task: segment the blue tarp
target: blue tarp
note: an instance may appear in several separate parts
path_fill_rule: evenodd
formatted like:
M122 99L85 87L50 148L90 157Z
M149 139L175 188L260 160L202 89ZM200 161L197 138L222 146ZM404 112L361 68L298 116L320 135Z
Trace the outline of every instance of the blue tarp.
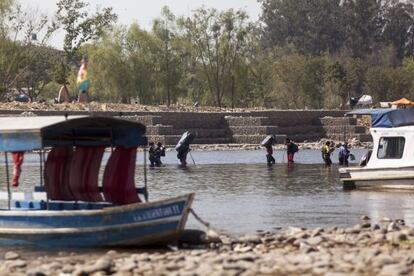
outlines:
M372 123L372 128L388 128L404 126L414 125L414 111L413 107L408 109L396 109L388 110L390 109L380 110L382 109L375 110L371 113Z

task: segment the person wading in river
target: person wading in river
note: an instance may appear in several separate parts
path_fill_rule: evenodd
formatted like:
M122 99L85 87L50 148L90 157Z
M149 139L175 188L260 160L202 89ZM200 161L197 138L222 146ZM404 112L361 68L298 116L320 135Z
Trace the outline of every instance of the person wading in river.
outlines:
M322 150L322 157L325 163L326 167L330 167L332 163L331 158L330 159L331 154L334 150L334 148L330 141L327 141L324 146L323 145L321 152Z
M294 143L288 138L287 137L285 143L287 147L287 156L289 164L294 162L294 154L299 150L298 146Z
M159 142L158 141L157 146L155 149L155 165L157 166L162 166L161 157L165 157L165 146L164 148L161 142Z
M154 142L150 142L149 145L149 155L150 167L154 167L156 163L155 149L155 145Z
M348 166L348 159L350 156L350 152L348 148L348 144L346 142L339 147L339 151L338 155L339 165L344 166Z
M275 164L275 158L273 156L273 142L269 143L265 146L267 154L266 156L267 160L267 164L270 165Z

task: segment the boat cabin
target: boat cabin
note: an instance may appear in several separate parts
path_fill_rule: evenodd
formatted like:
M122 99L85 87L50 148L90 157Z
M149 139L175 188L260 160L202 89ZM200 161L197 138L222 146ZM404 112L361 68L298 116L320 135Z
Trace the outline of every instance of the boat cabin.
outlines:
M390 168L397 167L414 166L414 109L410 108L408 109L375 109L360 111L356 111L347 113L353 115L358 114L371 115L372 122L370 131L373 138L373 146L372 153L368 162L365 168Z
M146 180L144 189L135 189L135 172L137 151L138 147L147 145L146 130L144 125L134 122L112 117L78 116L38 116L34 117L0 117L0 150L3 154L6 170L6 179L1 181L7 183L7 191L8 209L14 208L55 210L60 209L97 209L115 205L124 205L141 202L137 192L142 193L147 200ZM35 152L39 154L39 174L40 182L35 188L33 193L13 193L19 184L19 179L26 152ZM102 183L98 183L102 161L105 152L109 152L110 155L104 169ZM13 163L13 175L9 172Z

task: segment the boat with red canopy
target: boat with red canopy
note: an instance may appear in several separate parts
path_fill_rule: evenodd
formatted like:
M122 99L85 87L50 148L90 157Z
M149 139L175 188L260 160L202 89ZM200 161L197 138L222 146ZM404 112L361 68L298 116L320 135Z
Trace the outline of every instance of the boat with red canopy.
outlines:
M96 247L119 246L141 246L156 243L166 243L178 238L184 229L193 199L194 195L189 194L174 198L149 202L146 179L145 150L147 142L145 125L119 118L86 116L41 116L37 117L0 117L0 150L3 154L6 172L4 182L8 192L1 193L0 198L7 201L7 206L0 210L0 245L33 245L47 247ZM39 166L40 184L31 192L12 192L18 185L24 153L38 151L40 158ZM139 147L144 147L144 187L137 188L135 183L136 160ZM111 149L107 163L103 164L104 151ZM105 165L101 184L99 174L102 165ZM13 173L11 173L11 163L13 163Z

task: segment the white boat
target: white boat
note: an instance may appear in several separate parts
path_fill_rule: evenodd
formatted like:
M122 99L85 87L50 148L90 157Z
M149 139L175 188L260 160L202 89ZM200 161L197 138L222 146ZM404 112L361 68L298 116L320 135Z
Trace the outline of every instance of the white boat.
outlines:
M414 189L414 109L377 109L356 111L348 113L352 115L359 114L371 115L372 123L370 131L373 139L373 144L372 153L365 166L345 168L339 168L340 179L343 184L344 189L365 189L369 188L382 189Z

